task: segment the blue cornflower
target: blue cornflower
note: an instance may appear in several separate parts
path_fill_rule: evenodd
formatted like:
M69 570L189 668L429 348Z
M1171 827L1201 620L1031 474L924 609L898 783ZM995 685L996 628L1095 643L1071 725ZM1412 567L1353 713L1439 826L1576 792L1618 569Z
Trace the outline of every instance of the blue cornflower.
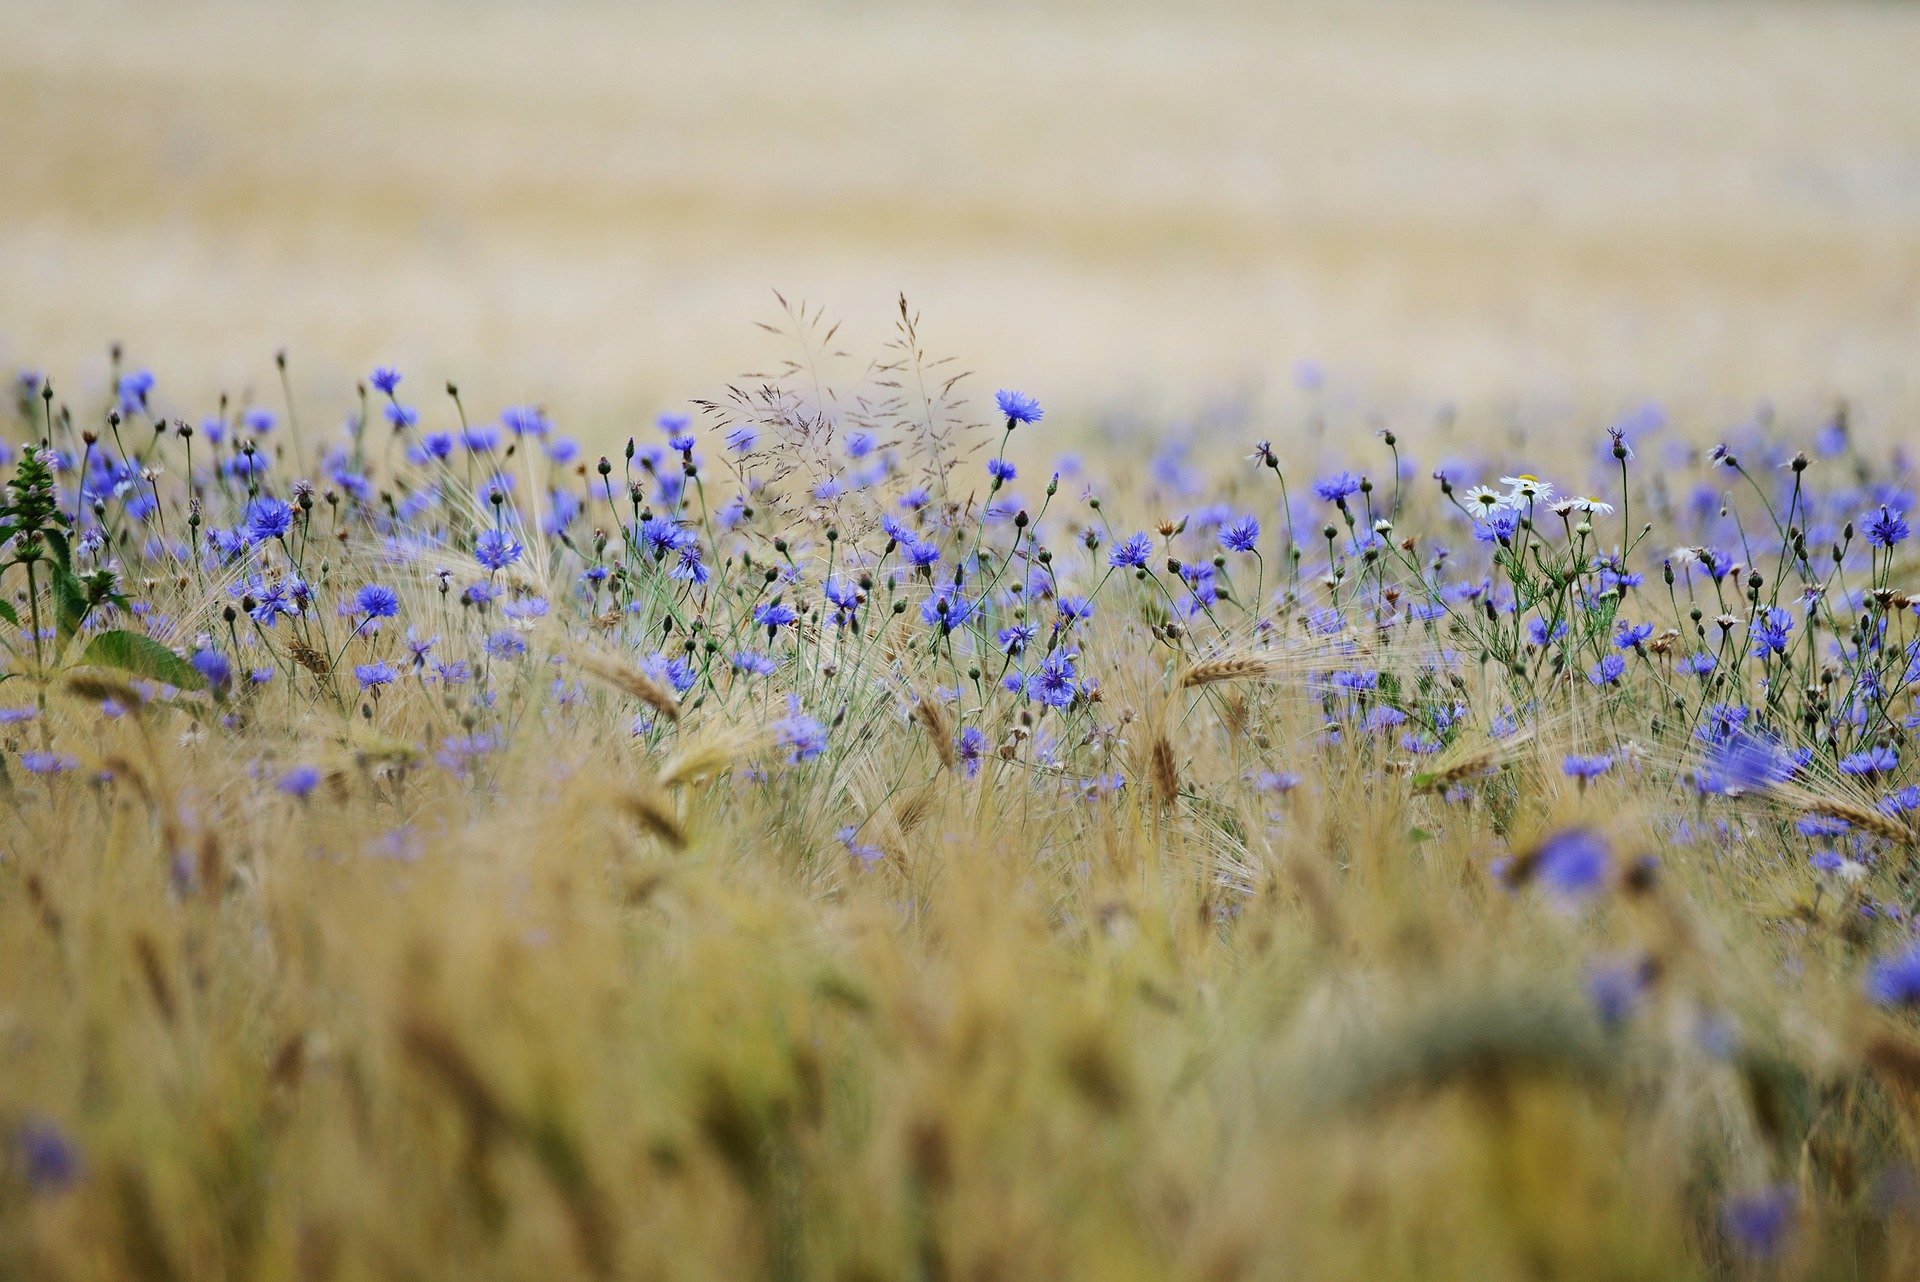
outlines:
M1638 1009L1647 988L1649 977L1648 967L1642 959L1606 963L1594 966L1586 976L1586 992L1600 1021L1605 1027L1614 1028L1626 1023Z
M207 648L198 650L191 658L190 663L215 690L222 690L231 682L232 668L230 662L216 650Z
M775 723L776 743L789 750L789 764L797 764L819 756L827 746L827 731L819 721L803 713L798 697L789 695L789 714Z
M1618 682L1625 672L1626 664L1625 658L1618 654L1608 654L1590 668L1587 673L1587 678L1593 686L1602 687Z
M277 785L280 792L303 801L315 790L322 778L321 773L316 767L309 765L298 765L286 771L281 777Z
M489 634L483 644L484 651L492 658L504 661L516 658L524 654L527 648L525 642L515 630L502 628Z
M1853 776L1870 776L1894 771L1898 765L1898 753L1888 745L1876 745L1870 748L1853 753L1839 760L1838 767L1841 772Z
M746 675L764 676L773 674L779 667L778 661L768 656L745 650L735 650L730 657L730 663L734 670Z
M356 679L362 689L372 689L389 684L397 680L399 674L391 665L383 661L356 665L354 670Z
M1772 607L1757 612L1749 624L1749 634L1752 641L1752 654L1756 657L1765 657L1772 654L1785 654L1789 646L1793 620L1789 612L1783 608Z
M357 611L370 619L395 618L400 608L399 598L393 589L380 584L369 584L362 587L356 595Z
M1839 872L1844 864L1843 857L1836 851L1828 849L1815 852L1809 859L1810 866L1816 871L1830 874Z
M956 755L969 779L978 775L987 744L985 733L978 726L967 726L960 731L955 740Z
M941 553L938 547L931 542L910 538L901 542L902 553L909 566L918 569L923 569L931 566L940 560Z
M996 633L996 643L1003 653L1016 656L1022 653L1037 637L1038 625L1031 623L1016 623L1001 629Z
M1604 775L1612 769L1615 760L1609 755L1590 755L1568 754L1563 761L1563 773L1569 777L1585 782Z
M1768 1257L1776 1254L1784 1243L1793 1221L1796 1202L1795 1190L1788 1184L1750 1193L1729 1195L1722 1206L1720 1223L1728 1238L1745 1254L1755 1257Z
M1735 795L1771 788L1791 777L1795 767L1789 758L1772 741L1740 730L1731 730L1713 745L1704 768L1695 778L1695 787L1704 794Z
M1544 840L1535 850L1532 861L1535 875L1553 891L1570 898L1584 896L1599 890L1608 872L1611 860L1610 848L1604 836L1584 827L1574 827L1556 832Z
M1001 413L1006 419L1010 427L1016 424L1035 424L1044 417L1044 412L1036 399L1022 392L1003 389L996 393L996 402Z
M1908 523L1901 514L1883 504L1878 511L1865 519L1862 525L1863 536L1871 546L1889 548L1902 542L1908 538L1911 531Z
M793 625L798 619L797 613L791 606L776 598L758 606L753 611L752 618L755 623L767 628L770 639L780 627Z
M1044 659L1039 669L1025 681L1025 692L1028 698L1054 708L1064 708L1072 702L1077 692L1076 680L1077 674L1071 651L1056 651Z
M1109 565L1114 568L1144 568L1153 550L1153 541L1146 532L1136 532L1114 546L1109 555Z
M929 626L939 626L944 633L962 625L975 613L976 605L961 594L956 584L944 583L935 587L927 598L922 601L919 611L922 621Z
M1016 478L1017 470L1014 464L1004 459L996 458L988 461L987 471L994 480L1002 482L1010 481Z
M369 379L373 387L382 394L390 397L394 395L403 376L395 369L385 366L374 369Z
M865 865L882 859L884 853L880 847L858 841L859 826L849 824L838 829L836 835L851 856Z
M1654 625L1648 622L1636 625L1622 622L1614 639L1615 648L1622 650L1629 650L1641 646L1652 636Z
M830 620L836 627L846 625L856 618L861 599L860 590L857 585L837 577L828 578L823 588L823 593L833 609Z
M62 753L43 751L26 751L21 754L20 763L29 773L47 775L63 773L76 767L78 763L74 757Z
M249 541L256 544L283 537L289 530L292 518L292 509L287 503L268 495L259 495L248 504L246 511L246 533Z
M551 425L542 411L533 406L515 406L502 410L500 417L501 425L516 436L545 437L551 429Z
M523 553L523 546L504 530L490 528L482 532L475 541L475 558L485 568L496 571L514 563L520 559Z
M1920 942L1907 944L1903 949L1870 965L1867 971L1864 984L1867 996L1877 1004L1895 1006L1920 1004Z
M277 422L276 416L270 411L258 407L249 409L243 414L242 422L246 430L256 435L267 435L273 431Z
M79 1156L75 1147L58 1127L44 1118L32 1117L21 1124L18 1135L20 1165L31 1189L37 1194L54 1194L62 1191L72 1184L79 1174Z
M1231 522L1223 527L1218 535L1218 541L1225 550L1241 553L1252 553L1257 546L1261 532L1260 524L1254 516L1249 515Z
M1315 481L1313 487L1314 493L1324 501L1339 504L1360 490L1361 478L1348 471L1342 471Z
M397 431L408 429L416 425L418 421L418 410L394 401L389 401L384 408L383 412L390 425Z

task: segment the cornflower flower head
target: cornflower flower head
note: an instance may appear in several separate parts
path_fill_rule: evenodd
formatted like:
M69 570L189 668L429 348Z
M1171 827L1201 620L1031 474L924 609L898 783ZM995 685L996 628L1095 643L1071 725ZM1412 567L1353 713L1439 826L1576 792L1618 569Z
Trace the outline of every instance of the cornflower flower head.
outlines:
M263 494L252 499L247 506L245 514L246 537L250 543L257 544L284 537L290 528L292 520L292 509L290 505L272 496Z
M520 560L524 550L521 544L503 529L490 528L481 532L475 543L475 559L484 567L492 571L498 571Z
M391 397L395 394L399 384L402 380L402 376L395 368L382 366L374 369L369 378L369 382L380 394Z
M1360 490L1363 479L1349 471L1341 471L1326 477L1316 480L1313 485L1313 491L1323 501L1340 504Z
M1113 546L1109 553L1108 560L1110 567L1117 569L1126 568L1143 569L1154 551L1151 537L1144 532L1136 532Z
M1010 427L1017 424L1031 424L1039 422L1044 416L1044 411L1036 399L1029 395L1015 390L1002 389L996 393L995 398L998 408Z
M1797 1203L1796 1190L1790 1185L1783 1184L1755 1192L1728 1195L1721 1206L1721 1225L1728 1239L1742 1254L1758 1259L1771 1258L1779 1253L1792 1229Z
M1248 515L1224 525L1218 535L1218 543L1226 550L1243 554L1252 552L1256 549L1261 533L1261 527L1256 517Z
M1899 950L1874 962L1868 967L1864 980L1864 989L1869 999L1879 1005L1908 1007L1920 1004L1920 942L1909 942Z
M1585 783L1608 773L1614 766L1614 758L1608 754L1590 755L1569 754L1564 758L1562 766L1563 774Z
M392 588L377 584L368 584L359 589L355 599L356 611L368 619L383 619L398 616L400 605L398 595Z
M774 723L777 745L788 750L788 764L799 764L819 756L825 751L828 743L827 730L820 722L804 713L798 696L790 695L787 715Z
M355 678L361 689L376 689L397 681L399 674L392 666L384 661L356 665L354 669Z
M317 787L321 780L321 773L316 767L302 764L292 767L282 774L277 784L279 791L298 800L305 801Z
M1888 505L1882 504L1877 511L1865 518L1861 525L1862 535L1870 546L1881 548L1891 548L1906 540L1911 533L1909 524L1900 513L1895 511Z
M1554 893L1566 899L1577 899L1592 895L1602 888L1611 866L1611 847L1602 835L1584 827L1572 827L1555 832L1539 844L1532 857L1533 875Z

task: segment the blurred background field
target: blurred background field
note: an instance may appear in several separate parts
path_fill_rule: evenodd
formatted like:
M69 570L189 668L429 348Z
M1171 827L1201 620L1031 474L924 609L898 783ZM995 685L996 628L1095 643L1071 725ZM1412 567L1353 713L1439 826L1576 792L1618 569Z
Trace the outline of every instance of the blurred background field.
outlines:
M1368 397L1545 398L1604 405L1643 395L1711 402L1844 391L1885 404L1911 400L1920 327L1920 6L1883 4L801 5L40 3L0 3L0 360L105 381L105 344L120 339L179 396L270 380L272 347L289 344L305 383L334 392L379 361L462 381L482 403L541 397L579 428L624 436L624 417L701 393L767 355L747 322L770 315L774 287L847 317L865 351L903 289L925 316L931 345L1063 409L1136 404L1183 411L1227 390L1283 384L1296 360L1314 359Z

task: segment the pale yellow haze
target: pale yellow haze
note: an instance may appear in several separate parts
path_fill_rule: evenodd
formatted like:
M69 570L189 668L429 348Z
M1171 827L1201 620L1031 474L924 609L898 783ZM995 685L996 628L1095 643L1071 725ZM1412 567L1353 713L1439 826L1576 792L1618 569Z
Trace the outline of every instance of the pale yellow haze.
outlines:
M1912 400L1920 345L1920 5L1559 3L1129 6L310 4L0 5L0 359L98 385L115 338L177 390L268 384L274 347L290 346L303 384L336 393L376 362L398 364L422 387L455 376L487 406L525 397L602 420L702 394L770 355L748 322L770 317L774 288L843 316L857 345L880 335L899 290L921 310L929 343L979 371L983 386L1020 385L1065 408L1139 397L1175 408L1252 380L1281 385L1302 357L1381 397L1857 395Z

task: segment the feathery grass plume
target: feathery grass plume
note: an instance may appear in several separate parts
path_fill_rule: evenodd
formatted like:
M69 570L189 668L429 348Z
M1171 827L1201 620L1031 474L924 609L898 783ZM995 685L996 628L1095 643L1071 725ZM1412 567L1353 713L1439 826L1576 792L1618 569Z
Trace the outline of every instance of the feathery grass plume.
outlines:
M685 850L690 842L683 824L670 808L664 796L651 792L624 790L615 795L615 805L642 829L659 839L676 851Z
M1477 735L1464 735L1431 761L1425 769L1412 773L1411 786L1416 793L1442 793L1454 784L1490 773L1512 761L1536 737L1536 727L1528 725L1500 738Z
M771 746L774 737L771 729L729 724L716 725L707 723L682 736L654 771L653 782L664 791L688 786L718 777L755 758Z
M671 722L679 722L681 715L680 703L673 691L638 668L600 650L583 646L565 648L565 653L578 668L610 687L628 695L649 707Z
M64 675L62 683L67 692L79 699L95 703L114 703L131 712L142 708L146 701L139 691L130 683L110 673L97 671L72 671Z
M917 694L913 700L913 714L915 719L925 730L943 768L952 769L956 760L951 731L943 711L935 700L924 694Z
M1185 669L1177 683L1181 689L1192 689L1224 682L1269 680L1296 671L1280 656L1256 653L1227 653L1196 661Z

